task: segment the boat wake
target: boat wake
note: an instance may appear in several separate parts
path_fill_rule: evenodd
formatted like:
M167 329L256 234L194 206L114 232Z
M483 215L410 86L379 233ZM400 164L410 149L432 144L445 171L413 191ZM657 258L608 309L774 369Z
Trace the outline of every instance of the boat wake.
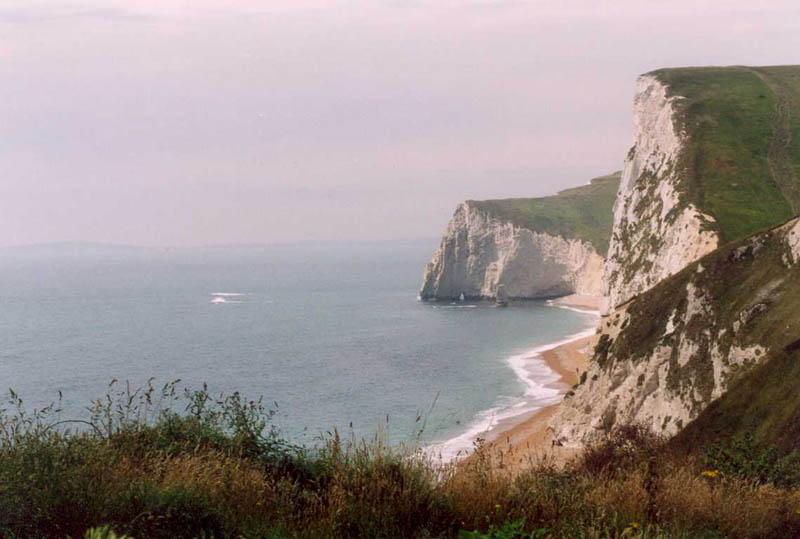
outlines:
M234 304L243 303L243 300L234 299L230 298L238 298L243 297L247 294L243 293L233 292L213 292L209 294L213 297L212 298L209 303L216 304Z

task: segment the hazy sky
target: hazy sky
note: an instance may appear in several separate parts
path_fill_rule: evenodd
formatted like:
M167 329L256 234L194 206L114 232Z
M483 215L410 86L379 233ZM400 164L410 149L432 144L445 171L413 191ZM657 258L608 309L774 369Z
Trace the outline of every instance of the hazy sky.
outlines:
M0 245L61 241L96 241L148 245L166 245L424 237L438 236L460 200L518 196L542 196L620 168L631 141L631 106L635 75L665 66L800 63L800 2L646 1L405 0L339 1L272 0L221 2L195 1L0 1Z

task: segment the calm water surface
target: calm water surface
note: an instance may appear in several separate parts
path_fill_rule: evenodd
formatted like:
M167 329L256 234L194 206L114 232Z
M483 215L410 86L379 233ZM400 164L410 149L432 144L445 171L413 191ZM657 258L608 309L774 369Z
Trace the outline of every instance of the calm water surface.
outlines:
M85 417L88 402L103 393L113 377L140 385L152 376L162 383L178 378L192 388L207 382L212 391L239 392L279 403L278 426L292 439L306 443L336 426L348 432L350 423L358 436L370 436L389 414L389 437L395 443L414 436L417 415L429 415L425 440L439 441L459 435L489 410L511 405L529 389L511 368L508 358L586 328L592 317L532 301L499 310L486 305L425 304L416 299L423 269L436 246L435 240L365 244L159 250L69 246L0 250L0 389L15 388L30 406L41 406L63 392L66 417Z

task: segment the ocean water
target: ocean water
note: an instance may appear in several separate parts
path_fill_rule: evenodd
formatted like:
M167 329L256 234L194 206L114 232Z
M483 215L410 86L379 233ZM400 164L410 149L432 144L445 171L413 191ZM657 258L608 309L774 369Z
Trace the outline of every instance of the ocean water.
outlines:
M287 246L166 249L144 249L65 245L0 250L0 390L15 389L30 407L41 406L63 394L64 417L86 417L89 401L103 394L112 377L141 385L152 376L160 383L180 378L184 386L199 388L205 382L213 392L236 392L278 403L277 426L291 440L311 445L334 428L369 437L380 427L391 443L411 442L425 421L423 442L442 445L447 453L470 444L473 436L502 417L522 413L557 400L553 373L539 360L528 360L531 351L584 330L594 322L593 315L549 306L543 302L521 302L500 310L485 304L428 304L417 300L422 271L436 246L436 240L362 244L307 244Z

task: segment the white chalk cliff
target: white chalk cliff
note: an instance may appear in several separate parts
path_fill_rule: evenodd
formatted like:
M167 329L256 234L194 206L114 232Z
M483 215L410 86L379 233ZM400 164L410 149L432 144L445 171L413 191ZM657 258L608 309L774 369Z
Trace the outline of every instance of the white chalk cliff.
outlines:
M719 249L720 240L713 218L690 203L681 182L686 180L689 137L681 128L678 111L682 96L670 95L669 88L654 75L643 75L637 80L634 110L635 144L627 156L614 209L614 222L604 274L605 311L590 350L590 361L579 385L570 392L549 423L553 436L566 446L581 447L621 424L640 423L666 435L674 435L726 392L731 382L764 359L770 351L762 337L770 328L768 312L792 301L784 288L797 272L794 267L800 257L800 224L797 219ZM787 275L762 282L756 278L742 285L760 264L771 265L773 253L780 251Z
M562 228L533 230L488 212L468 202L459 206L431 263L427 266L421 294L422 299L492 298L501 284L510 298L533 298L575 294L605 296L604 314L590 348L590 360L585 373L550 420L551 433L564 445L580 447L622 424L641 423L667 435L675 434L700 414L738 379L776 351L800 344L800 340L778 321L794 318L800 273L800 217L778 224L780 213L776 213L774 227L741 237L720 248L720 228L701 195L705 178L692 166L704 143L692 126L694 111L664 83L670 73L656 72L637 79L634 106L634 144L626 158L613 209L613 220L606 258L586 239L586 222L576 228L573 214L557 204L537 207L551 212L528 221L534 225L555 217ZM779 126L776 122L769 147L779 149ZM610 217L612 193L602 210ZM483 208L500 208L504 207L485 203ZM770 168L774 180L777 167Z
M637 79L634 106L634 128L635 140L625 162L619 191L614 207L614 223L604 277L608 308L614 308L653 286L716 248L720 242L716 232L704 229L704 224L715 220L686 201L678 186L681 174L680 159L684 141L676 122L675 105L681 97L668 95L667 87L653 75L643 75Z
M594 352L580 384L564 401L550 422L554 437L566 446L579 447L591 442L618 425L641 423L660 433L674 435L702 412L713 401L723 395L733 381L766 358L770 350L759 336L774 327L769 317L770 312L796 300L786 285L798 276L800 257L800 217L721 250L712 259L695 262L689 269L604 317L594 342ZM782 252L783 276L755 284L738 276L749 275L762 264L770 264L769 258L775 251ZM724 298L725 293L736 299L734 308ZM717 284L729 276L731 281L721 288Z
M602 292L603 258L589 242L531 230L497 218L467 202L458 205L432 261L426 266L420 297L427 300L460 298L461 294L470 299L494 298L499 285L504 285L507 297L516 299L552 297L573 294L600 296Z

